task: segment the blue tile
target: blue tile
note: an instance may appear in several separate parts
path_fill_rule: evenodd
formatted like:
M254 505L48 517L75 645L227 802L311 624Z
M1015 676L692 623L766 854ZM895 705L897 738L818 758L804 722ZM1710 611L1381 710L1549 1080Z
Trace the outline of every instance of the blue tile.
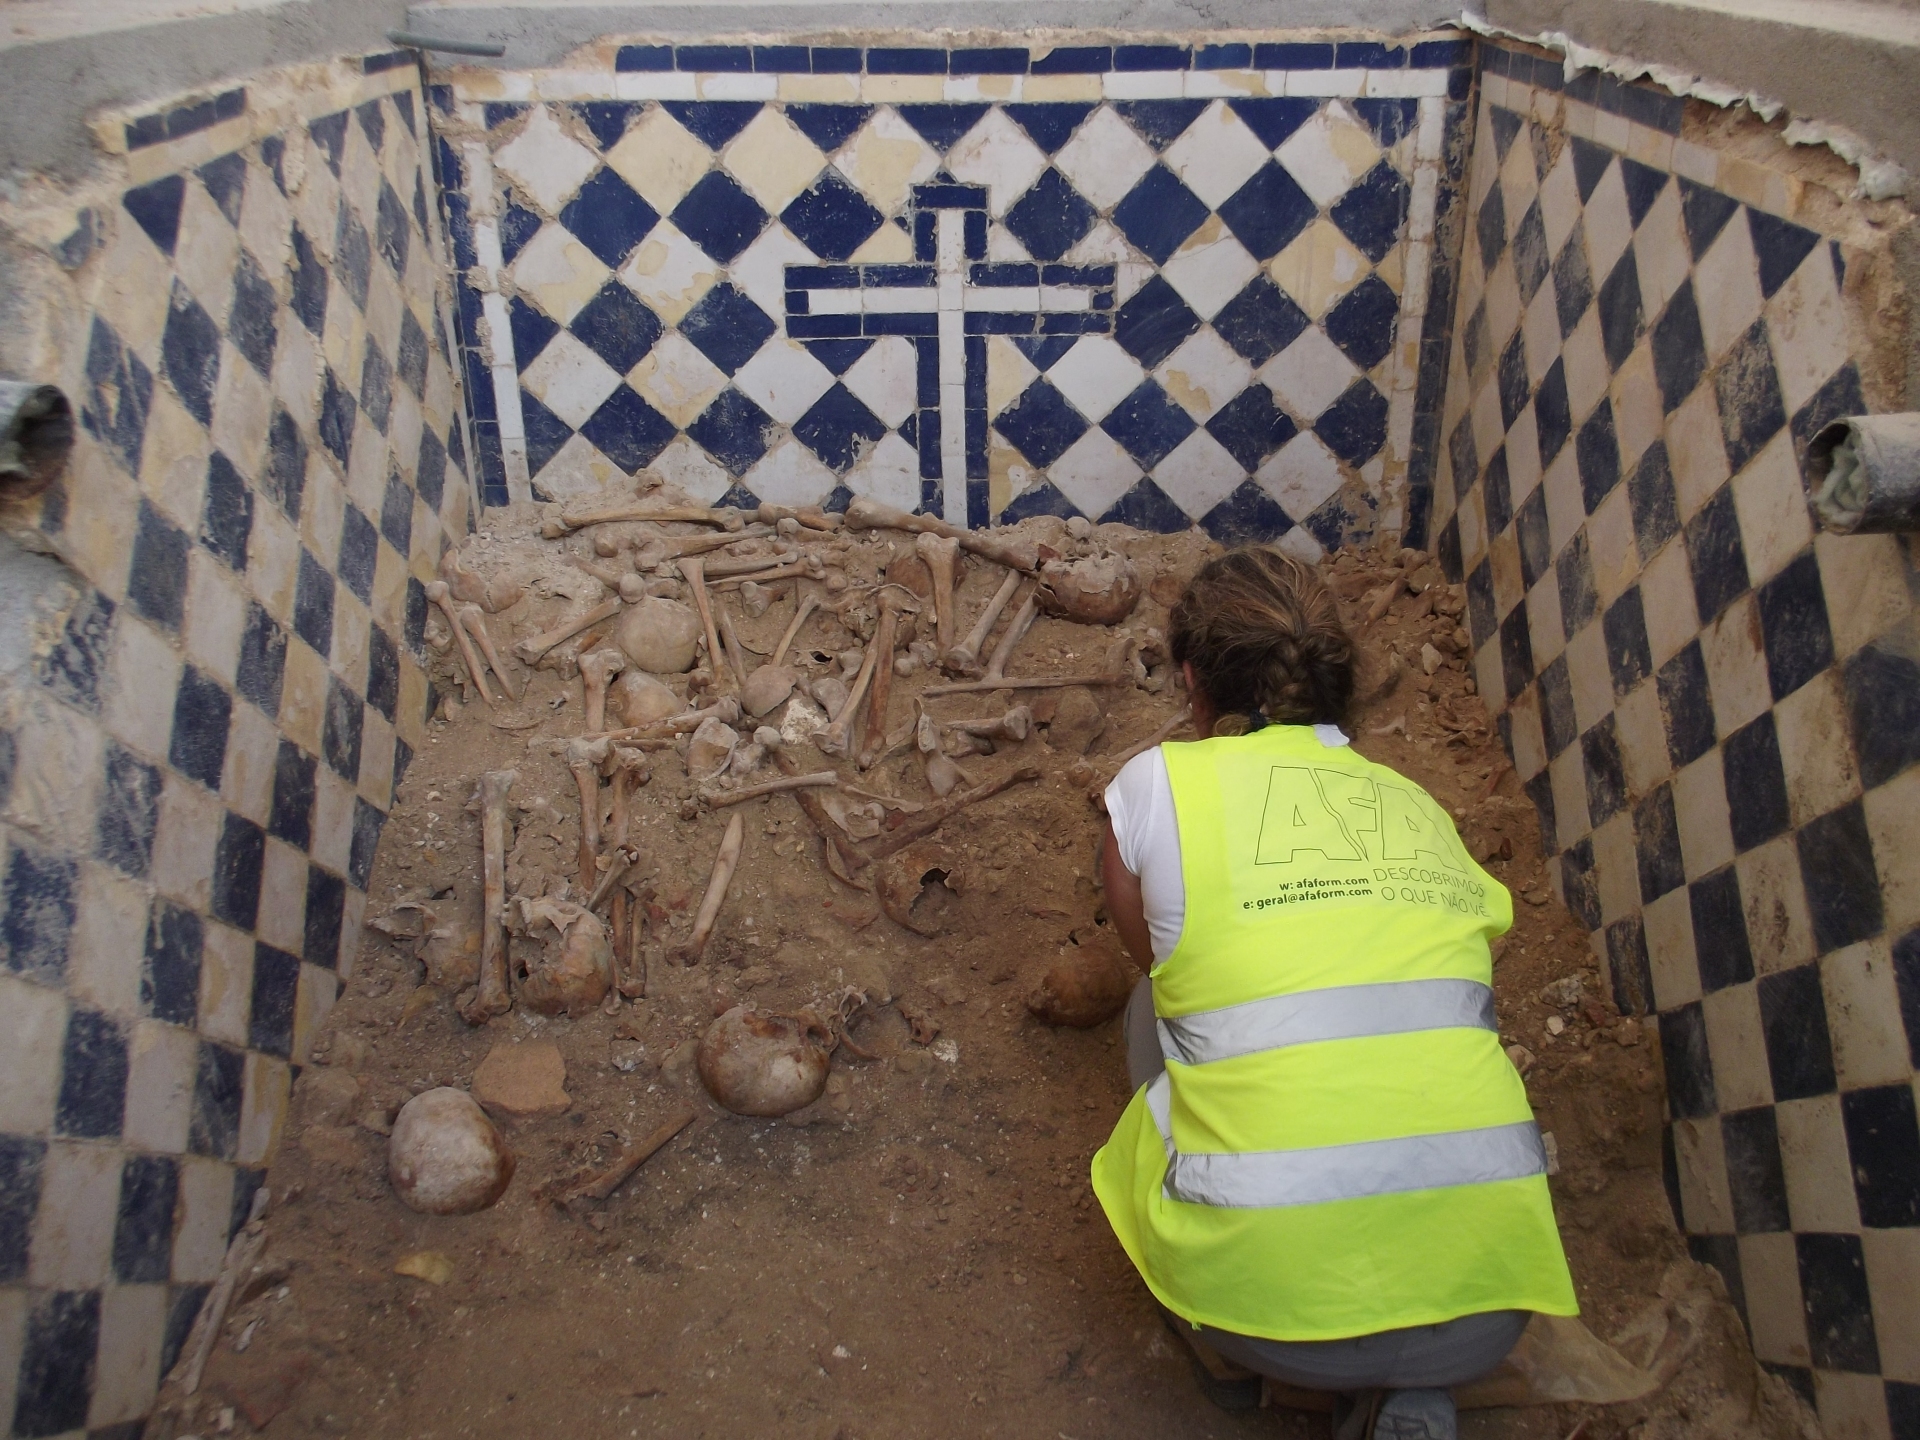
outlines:
M1551 464L1572 434L1572 423L1563 360L1557 355L1534 396L1534 407L1542 471Z
M220 332L216 324L182 283L174 282L161 345L161 374L168 379L185 408L204 425L211 424L213 394L217 381L220 362Z
M1212 328L1256 368L1290 345L1311 323L1307 315L1266 276L1259 275L1213 317Z
M149 873L158 820L158 806L163 784L163 771L108 738L102 765L102 788L96 809L94 856L134 879L144 879Z
M862 71L863 52L858 47L832 47L812 46L811 51L811 65L813 74L857 74Z
M1253 471L1271 454L1297 434L1297 426L1274 402L1271 390L1263 384L1254 383L1217 412L1205 427L1245 470Z
M176 694L172 717L168 763L181 774L218 793L226 755L232 707L231 697L218 682L189 663L184 669Z
M1044 377L1035 380L1015 402L995 418L994 425L1034 466L1046 468L1084 435L1089 427L1086 419Z
M1218 209L1221 218L1254 256L1263 261L1278 253L1315 219L1319 211L1312 200L1282 167L1270 160Z
M937 179L929 184L916 185L913 189L913 205L920 210L958 209L963 210L984 210L988 202L988 193L985 185L964 185L949 180Z
M1051 482L1043 480L1018 496L1001 511L997 524L1015 524L1032 516L1047 515L1070 519L1082 513Z
M662 322L618 280L609 280L595 297L577 314L569 327L571 333L619 373L624 375L650 351L663 331Z
M1113 333L1117 342L1147 369L1153 369L1199 328L1201 322L1165 278L1155 273L1116 313Z
M1696 261L1704 254L1740 207L1739 201L1681 176L1678 180L1683 222L1691 255Z
M1617 371L1630 355L1644 330L1644 314L1634 251L1629 247L1600 286L1597 297L1600 326L1604 352L1611 370Z
M1575 438L1576 457L1584 505L1588 514L1592 514L1621 479L1621 461L1611 402L1603 398L1591 416L1581 426Z
M675 69L684 72L726 73L749 73L753 67L753 51L747 45L680 45L675 47Z
M808 189L795 198L781 215L783 224L810 249L822 257L845 261L884 224L884 218L859 191L845 181L835 168L827 167Z
M1369 460L1385 444L1388 401L1366 378L1360 377L1314 422L1313 430L1338 457L1357 467Z
M383 436L386 432L391 409L392 387L391 369L377 345L369 339L363 361L359 401L361 411Z
M233 152L205 164L195 172L223 215L235 226L239 224L246 174L246 160L241 152Z
M1375 274L1370 275L1337 303L1328 313L1323 323L1326 334L1361 370L1370 370L1390 353L1398 314L1398 298L1387 284Z
M335 570L338 580L364 603L369 601L373 577L378 560L378 532L372 523L356 505L349 501L345 508Z
M1403 138L1416 132L1419 102L1414 99L1391 99L1363 98L1347 101L1358 118L1367 125L1375 140L1383 148L1389 148Z
M127 601L138 614L169 631L177 631L183 618L188 560L191 544L189 537L143 496L137 501L137 519L129 577Z
M309 865L301 958L329 970L337 970L341 937L344 923L345 881L314 865Z
M949 73L956 75L996 74L1026 74L1029 61L1028 49L1016 47L997 47L977 49L956 49L950 54Z
M1293 528L1293 523L1282 508L1255 483L1249 479L1200 519L1200 525L1216 543L1228 546L1268 542L1280 538Z
M1197 70L1242 69L1251 68L1253 61L1252 45L1245 43L1219 43L1199 46L1193 54L1192 67Z
M327 164L335 177L339 177L341 161L344 149L348 114L343 110L309 122L308 129L310 137L322 150Z
M527 110L528 106L522 102L487 102L483 107L483 118L486 129L493 130L506 125L517 119Z
M966 485L967 503L966 524L968 528L986 528L992 524L990 486L986 481L969 480ZM833 496L823 503L823 508L831 510ZM845 491L845 486L836 488L836 495Z
M1616 157L1612 152L1588 140L1576 136L1570 137L1577 191L1583 204L1590 200L1606 170ZM1496 109L1493 114L1503 113Z
M252 518L253 491L223 453L216 448L209 458L206 489L199 539L208 550L239 575L245 575Z
M329 675L322 738L322 754L331 769L350 783L357 782L360 769L362 744L364 735L364 705L360 697L334 675Z
M86 365L86 392L81 405L81 421L86 430L115 453L129 473L138 475L144 446L145 429L152 401L153 377L139 357L123 344L110 326L96 315L92 323Z
M166 139L165 114L156 112L141 117L123 126L123 133L128 151L133 151L161 143Z
M621 385L581 427L580 433L607 457L629 474L633 474L652 462L677 433L673 423L653 409L639 394L626 385Z
M1229 107L1253 132L1269 150L1275 149L1318 111L1322 103L1316 98L1260 98L1228 100Z
M201 916L157 896L152 903L143 951L140 997L142 1011L152 1018L191 1027L197 1023L199 986L203 956L204 928Z
M101 1291L40 1291L27 1314L12 1421L14 1435L55 1435L84 1429L95 1378L96 1357L101 1327Z
M1819 237L1815 232L1749 206L1747 213L1753 245L1759 264L1759 276L1763 295L1769 298L1784 284L1818 243Z
M1404 68L1406 64L1406 51L1401 47L1374 41L1343 41L1338 43L1334 67L1343 69L1352 68L1381 69L1386 68Z
M291 1054L295 1002L298 988L300 965L298 957L261 942L255 943L248 1041L250 1048L285 1059Z
M1713 377L1728 465L1735 475L1788 423L1770 347L1765 317L1758 319L1721 360Z
M790 310L787 317L787 333L792 338L807 341L857 337L865 333L879 334L879 331L866 331L860 315L813 315Z
M758 101L710 101L700 102L668 101L662 107L676 120L711 149L719 150L760 113L763 107Z
M348 462L357 416L357 403L352 392L340 382L330 366L325 365L320 410L316 426L317 432L324 446L344 470Z
M1185 70L1189 67L1191 53L1187 47L1168 45L1136 45L1116 45L1114 53L1114 70L1125 72Z
M1458 39L1431 40L1417 43L1410 50L1408 63L1411 68L1443 68L1470 64L1473 56L1473 40L1463 37Z
M355 107L355 113L361 125L362 130L374 152L378 154L384 142L384 118L377 97Z
M286 632L256 603L250 603L242 633L234 689L270 718L276 717L281 697L287 642Z
M1110 47L1057 47L1047 53L1034 57L1030 64L1030 73L1038 75L1104 73L1112 68L1112 51Z
M947 73L947 52L938 48L872 47L867 50L867 73L872 74L923 75L940 75Z
M1113 107L1143 139L1157 151L1163 151L1187 129L1210 102L1204 100L1169 99L1118 102Z
M428 359L428 338L410 309L403 309L395 366L397 374L417 400L424 397Z
M391 723L395 719L399 697L399 656L393 641L378 623L369 626L369 652L366 702Z
M609 268L618 270L629 254L658 223L659 213L632 189L613 169L602 165L558 216L559 222Z
M886 426L842 384L836 383L793 426L793 434L836 474L844 473L865 450L885 436Z
M711 289L680 322L679 331L720 369L731 376L776 332L777 326L749 297L724 281Z
M928 484L923 484L922 510L928 509L930 493L934 497L932 503L938 503L939 487L944 470L940 450L941 440L940 413L938 409L927 408L919 411L913 422L914 442L918 447L921 477Z
M769 447L768 435L776 424L756 403L730 385L687 430L687 434L736 477L742 474L763 456Z
M977 124L989 108L986 104L927 103L923 104L902 104L897 107L900 113L925 140L942 154Z
M1097 217L1093 207L1075 191L1058 170L1049 167L1026 193L1007 211L1004 222L1030 253L1044 260L1056 260L1081 239L1092 227Z
M770 217L734 179L723 171L711 170L689 191L672 213L673 223L721 265L729 265L759 234Z
M1154 165L1112 212L1113 222L1135 247L1162 265L1208 216L1208 208L1165 165Z
M76 920L77 865L70 857L45 852L26 842L16 840L8 855L4 883L4 910L0 912L0 967L39 983L57 987L65 976L70 932Z
M510 264L544 223L539 215L514 201L509 201L498 221L498 229L504 263Z
M807 103L787 105L785 115L824 153L831 155L863 125L874 107L869 105Z
M1333 44L1321 43L1280 42L1259 44L1255 48L1254 62L1257 68L1273 70L1322 70L1333 68L1335 56Z
M1405 214L1409 188L1404 178L1383 159L1353 186L1329 211L1329 216L1345 236L1374 263L1379 263L1397 241Z
M1192 528L1194 523L1178 505L1149 477L1139 481L1098 519L1098 523L1120 523L1153 533L1180 533Z
M668 45L628 45L620 47L616 55L615 70L619 73L664 72L673 69L673 48Z
M1166 394L1158 382L1148 378L1101 420L1101 428L1121 444L1142 468L1150 470L1197 428L1189 415Z
M574 430L523 387L520 396L529 472L536 476L572 436Z
M364 311L367 302L372 250L371 239L363 226L343 198L338 208L333 273L358 309Z
M788 74L804 74L812 71L811 54L808 47L799 45L757 46L752 47L753 70L757 73Z

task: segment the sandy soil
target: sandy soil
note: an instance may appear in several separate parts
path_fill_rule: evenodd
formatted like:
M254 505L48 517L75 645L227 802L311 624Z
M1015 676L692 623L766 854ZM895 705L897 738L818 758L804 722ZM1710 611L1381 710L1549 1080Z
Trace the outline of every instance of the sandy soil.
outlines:
M1173 1437L1326 1434L1326 1418L1277 1409L1229 1416L1206 1403L1090 1196L1087 1164L1129 1096L1115 1020L1088 1031L1047 1029L1022 1004L1035 979L1074 938L1102 932L1093 790L1119 754L1181 708L1170 677L1094 691L1104 726L1083 758L1068 704L1023 743L966 763L978 779L1034 764L1042 777L984 802L906 852L899 874L928 877L908 931L825 870L821 837L788 795L704 812L675 750L657 752L631 822L652 899L647 997L572 1020L516 1011L475 1030L423 978L415 941L372 931L296 1096L296 1117L268 1182L275 1196L265 1260L244 1286L200 1395L149 1433L389 1436L669 1435ZM1469 846L1515 894L1516 926L1496 950L1502 1038L1534 1056L1527 1085L1560 1159L1553 1189L1588 1326L1611 1338L1673 1296L1692 1297L1695 1346L1675 1381L1649 1400L1609 1408L1569 1405L1469 1412L1469 1437L1641 1437L1817 1433L1778 1382L1759 1374L1713 1273L1687 1262L1660 1183L1661 1077L1653 1027L1618 1016L1578 926L1551 893L1534 820L1456 654L1460 598L1424 557L1342 554L1327 564L1367 654L1357 748L1423 783L1458 819ZM369 915L418 899L442 922L480 913L478 773L515 766L516 880L523 892L570 875L578 842L575 785L549 740L581 731L581 681L541 669L519 704L448 703L402 785L373 873ZM388 1188L384 1128L412 1092L466 1084L494 1045L538 1038L559 1045L573 1104L564 1115L505 1126L519 1171L500 1204L460 1219L413 1214ZM849 984L875 1000L842 1048L820 1101L782 1120L741 1120L709 1103L692 1068L694 1042L717 1013L743 1000L777 1011L822 1005ZM487 622L500 647L599 596L565 557L594 558L586 535L541 542L529 515L469 545L477 565L539 556L528 596ZM535 1200L536 1187L600 1159L688 1103L699 1117L604 1204L560 1211ZM1208 543L1102 527L1094 537L1133 557L1148 590L1124 629L1147 643ZM703 962L671 964L730 814L746 817L744 859ZM1112 632L1042 617L1008 666L1019 675L1100 669ZM933 800L911 745L853 783L916 803ZM855 594L912 538L878 530L853 547L843 567ZM802 651L823 661L861 640L825 610L802 631ZM794 612L786 594L757 620L735 616L748 647L768 650ZM957 695L927 702L938 717L999 715L1005 695ZM1003 572L977 562L961 586L961 621L978 612ZM396 1261L426 1250L452 1262L444 1285L394 1274ZM896 681L889 714L899 726L928 675ZM1058 522L1028 522L1027 532L1071 549ZM1370 599L1398 584L1391 610L1368 624ZM914 1043L907 1014L938 1027L933 1045ZM458 672L451 651L435 663L443 690ZM1048 714L1048 691L1014 696Z

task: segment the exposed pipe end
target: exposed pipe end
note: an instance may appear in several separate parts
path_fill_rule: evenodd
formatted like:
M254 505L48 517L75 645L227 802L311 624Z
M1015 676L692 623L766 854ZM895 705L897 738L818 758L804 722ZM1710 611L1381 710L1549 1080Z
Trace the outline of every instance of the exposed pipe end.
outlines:
M435 38L405 30L396 29L385 32L388 42L399 47L453 54L495 58L504 56L507 47L504 43Z
M1920 530L1920 412L1839 418L1821 429L1809 444L1805 479L1813 506L1824 528L1837 533L1905 533Z
M0 380L0 499L15 500L30 498L45 490L63 470L73 447L74 431L71 407L64 393L54 385Z

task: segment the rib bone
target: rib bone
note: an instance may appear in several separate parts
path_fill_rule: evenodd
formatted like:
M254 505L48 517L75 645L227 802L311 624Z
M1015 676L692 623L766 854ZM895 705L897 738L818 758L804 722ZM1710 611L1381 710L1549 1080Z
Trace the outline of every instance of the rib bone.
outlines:
M729 791L702 791L700 797L711 809L724 808L772 794L796 789L838 785L838 774L831 770L788 776Z
M955 674L972 676L980 673L979 654L999 617L1021 580L1020 572L1010 570L996 592L978 617L972 629L960 644L943 653L942 666Z
M485 772L480 783L482 814L483 870L482 952L477 993L461 1013L468 1024L480 1025L492 1016L505 1013L512 1005L508 991L504 919L505 891L504 867L507 844L506 796L517 777L517 770Z

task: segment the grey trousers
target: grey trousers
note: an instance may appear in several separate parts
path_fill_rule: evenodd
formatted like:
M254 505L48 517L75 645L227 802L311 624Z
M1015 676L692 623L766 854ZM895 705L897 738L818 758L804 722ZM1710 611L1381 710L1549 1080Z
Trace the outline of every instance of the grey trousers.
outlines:
M1531 1317L1525 1311L1501 1311L1463 1316L1438 1325L1412 1327L1334 1341L1284 1342L1203 1327L1191 1326L1194 1337L1237 1365L1280 1382L1307 1389L1347 1392L1375 1389L1445 1388L1470 1382L1493 1370L1513 1348ZM1156 1030L1150 978L1142 978L1132 993L1124 1018L1129 1078L1135 1090L1157 1077L1165 1067Z

